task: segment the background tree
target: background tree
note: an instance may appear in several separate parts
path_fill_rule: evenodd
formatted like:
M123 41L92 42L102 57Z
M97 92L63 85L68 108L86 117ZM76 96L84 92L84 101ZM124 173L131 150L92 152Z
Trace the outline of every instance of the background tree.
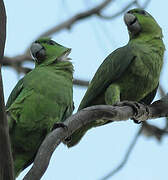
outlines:
M3 88L2 79L1 68L1 64L0 67L0 148L1 146L0 151L0 179L7 180L13 180L13 163L11 151L10 147L10 143L8 129L8 125L5 110L4 99ZM0 44L0 62L2 61L4 54L4 50L6 38L6 12L3 0L0 3Z
M164 8L167 5L152 1L121 1L106 0L102 1L98 0L94 1L83 0L74 2L67 0L41 2L40 0L26 2L21 0L18 4L15 2L9 2L6 0L6 5L8 20L8 28L6 50L6 56L2 62L4 66L9 66L3 68L5 95L6 100L10 92L18 80L24 73L28 72L33 65L28 49L27 49L33 40L42 35L50 35L57 41L73 49L72 56L75 68L74 78L75 78L74 84L79 86L74 86L74 94L75 106L77 107L84 93L85 88L80 87L88 85L88 81L81 81L78 79L90 79L104 58L116 48L126 44L128 37L126 28L123 21L123 14L127 9L135 7L145 7L155 18L161 26L165 37L166 37L166 28L168 25L165 21ZM167 126L166 120L161 120L154 120L153 125L145 122L142 127L131 122L113 123L109 125L91 130L75 148L68 149L61 145L57 149L52 159L48 170L42 179L70 179L99 179L104 175L117 166L124 156L125 151L131 142L132 136L138 131L125 159L126 160L134 145L141 134L154 138L147 139L142 136L138 142L136 147L126 167L113 178L119 179L122 177L147 179L155 177L166 177L166 163L165 159L167 144L164 135L166 134ZM164 74L166 67L165 63L161 79L162 89L166 90L166 76L164 79ZM157 142L161 142L162 138L163 142L158 146ZM162 156L159 151L159 147L162 151ZM23 174L17 179L22 179ZM163 10L158 12L158 8ZM153 163L153 159L158 164Z

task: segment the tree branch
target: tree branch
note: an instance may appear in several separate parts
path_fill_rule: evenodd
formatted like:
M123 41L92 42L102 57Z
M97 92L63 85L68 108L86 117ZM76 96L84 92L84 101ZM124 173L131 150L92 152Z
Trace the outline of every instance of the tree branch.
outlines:
M12 180L14 179L13 172L13 167L12 156L10 147L10 143L8 129L8 125L5 110L4 100L3 87L1 71L1 65L0 68L0 179L3 180ZM0 61L2 61L4 53L4 50L6 38L6 14L5 7L3 1L4 0L1 0L0 3Z
M164 97L166 93L165 92L162 85L159 85L159 93L161 97ZM165 126L164 130L168 130L168 118L164 118L165 120Z
M142 127L141 127L136 135L133 140L129 147L127 152L123 160L120 165L111 172L101 179L101 180L105 180L111 177L116 174L119 170L121 170L126 163L132 150L136 143L138 138L140 135L141 134L145 135L147 137L154 137L159 141L161 141L161 137L162 139L163 135L168 134L168 130L164 128L162 129L153 125L149 124L145 121L142 122ZM162 117L163 113L165 115L163 116L168 116L168 95L166 95L160 100L155 102L149 106L150 113L149 117L150 116L151 118Z
M23 55L13 56L15 57L10 57L4 56L4 57L1 62L2 65L5 66L12 66L16 64L17 65L19 65L26 61L33 61L32 57L28 55L24 54Z
M159 92L161 96L161 97L165 96L165 91L164 91L162 86L160 84L159 87Z
M100 13L100 11L101 11L106 7L107 7L108 4L112 2L112 0L104 0L102 3L91 9L75 15L69 19L63 22L58 25L57 25L51 29L46 31L47 32L42 33L39 37L49 36L55 33L56 32L58 32L63 29L70 29L75 23L81 21L79 20L83 20L93 15L96 15Z
M89 81L77 79L73 79L73 84L79 86L87 87L89 85Z
M19 56L17 59L17 55L14 59L13 57L12 60L10 58L6 58L1 61L5 61L3 63L3 65L11 67L15 69L18 73L22 73L26 74L32 70L31 68L24 67L19 64L21 63L25 60L26 60L28 59L24 56ZM73 82L73 84L78 86L87 87L89 85L89 81L79 79L75 79L74 77Z
M151 124L147 123L148 122L144 122L142 123L142 127L143 131L142 129L142 134L147 137L154 137L160 142L163 136L167 134L168 134L168 129L167 131L164 127L163 129Z
M111 15L104 15L101 13L99 13L99 17L103 18L104 19L113 19L117 17L125 12L133 6L135 5L139 8L145 9L149 3L150 1L151 0L147 0L143 6L140 6L137 0L135 0L131 2L125 7L121 10L115 14Z
M50 36L55 33L60 31L64 29L68 29L74 25L77 22L84 19L88 18L93 15L96 15L106 7L112 0L104 0L102 3L91 9L77 14L65 21L57 25L43 33L36 39L40 38L39 37ZM9 57L5 56L1 63L3 65L10 65L10 66L16 63L21 63L25 61L32 61L32 59L29 52L29 49L26 49L24 54L23 55L19 55L12 58L13 57Z
M146 1L142 7L144 9L148 6L151 0L146 0Z
M87 124L97 120L99 119L103 119L113 121L122 121L127 120L134 117L136 113L134 109L130 106L120 106L100 105L96 105L98 106L94 106L86 108L78 112L67 119L64 123L68 128L68 130L66 130L62 128L56 129L49 134L45 139L41 145L35 158L34 163L32 167L28 173L26 175L23 180L30 180L34 179L38 180L42 177L48 166L51 156L55 149L65 138L69 136L78 129ZM142 122L150 118L156 118L166 116L168 116L168 104L163 102L162 100L158 101L157 101L148 107L148 111L145 105L141 104L139 104L139 116ZM158 108L159 104L163 106L163 108Z
M112 19L117 17L122 14L126 11L131 7L136 4L138 3L135 1L132 2L131 1L128 5L118 12L116 14L110 15L106 16L108 15L104 15L100 13L98 14L99 16L100 17L104 19Z

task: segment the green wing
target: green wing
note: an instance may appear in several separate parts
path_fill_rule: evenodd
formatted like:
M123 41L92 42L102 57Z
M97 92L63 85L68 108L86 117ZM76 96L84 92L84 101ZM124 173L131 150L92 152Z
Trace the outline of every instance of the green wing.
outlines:
M15 87L12 91L9 97L6 105L6 110L8 114L8 111L11 106L17 98L21 92L23 88L23 78L19 80ZM11 119L11 115L9 116L8 117L8 121L10 133L11 133L12 130L16 122L15 121L12 117Z
M19 80L15 87L12 91L9 97L6 105L6 108L7 110L16 99L21 92L23 88L23 78Z
M146 96L139 102L142 102L148 105L151 104L151 103L153 100L157 92L157 91L159 84L158 84L156 88Z
M84 97L82 100L78 110L80 110L86 107L91 106L96 98L103 93L108 86L113 82L117 80L126 70L127 68L134 59L136 56L132 53L132 49L129 44L125 46L120 48L119 48L111 53L104 61L99 68L96 73L92 80Z

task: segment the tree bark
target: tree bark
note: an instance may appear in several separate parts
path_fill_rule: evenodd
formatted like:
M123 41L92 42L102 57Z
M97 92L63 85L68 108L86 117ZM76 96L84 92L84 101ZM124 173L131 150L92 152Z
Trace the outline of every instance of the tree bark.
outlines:
M12 180L14 179L13 172L13 167L12 156L10 146L9 136L8 129L8 125L5 110L4 100L3 89L2 79L1 70L1 65L0 68L0 180ZM5 7L3 1L4 0L1 0L0 3L0 61L3 59L4 51L6 36L6 16Z

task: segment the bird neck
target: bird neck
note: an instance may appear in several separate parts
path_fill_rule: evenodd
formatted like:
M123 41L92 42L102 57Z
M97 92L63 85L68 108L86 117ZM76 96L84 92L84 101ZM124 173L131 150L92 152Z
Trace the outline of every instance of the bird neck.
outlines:
M74 71L74 69L72 63L69 61L59 61L55 62L52 64L50 64L47 66L55 70L58 70L67 72L67 73L72 75Z
M161 53L163 56L163 54L165 50L165 48L162 38L163 37L162 34L158 35L157 33L155 36L150 36L148 35L144 36L143 34L143 38L139 37L134 39L130 39L132 40L128 42L132 44L143 45L145 47L147 47L153 50L153 51Z

